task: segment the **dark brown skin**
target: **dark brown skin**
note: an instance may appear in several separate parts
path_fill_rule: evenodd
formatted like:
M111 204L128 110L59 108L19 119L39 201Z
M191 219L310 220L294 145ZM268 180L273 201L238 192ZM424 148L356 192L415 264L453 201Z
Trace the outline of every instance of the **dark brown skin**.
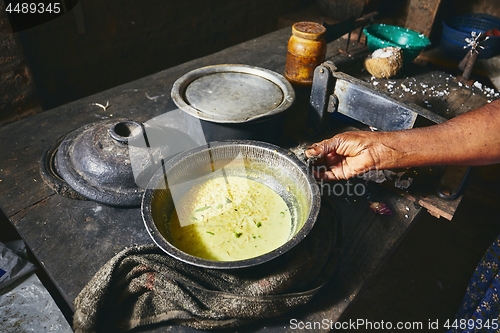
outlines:
M316 178L327 180L334 180L347 179L367 171L375 169L387 169L437 165L463 165L474 166L500 163L500 99L479 108L456 117L441 124L427 127L401 131L389 132L369 132L365 131L345 132L315 144L306 150L306 157L320 156L313 164L325 166L322 168L314 168Z

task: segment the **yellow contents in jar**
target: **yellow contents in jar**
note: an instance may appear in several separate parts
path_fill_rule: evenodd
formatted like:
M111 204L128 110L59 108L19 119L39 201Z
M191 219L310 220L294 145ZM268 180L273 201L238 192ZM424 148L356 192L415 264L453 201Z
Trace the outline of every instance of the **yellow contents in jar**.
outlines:
M284 244L291 236L292 225L290 212L284 200L274 190L259 182L241 177L230 176L214 178L193 187L176 202L176 210L172 213L170 227L174 245L183 251L192 255L210 260L223 261L231 261L252 258L269 252Z

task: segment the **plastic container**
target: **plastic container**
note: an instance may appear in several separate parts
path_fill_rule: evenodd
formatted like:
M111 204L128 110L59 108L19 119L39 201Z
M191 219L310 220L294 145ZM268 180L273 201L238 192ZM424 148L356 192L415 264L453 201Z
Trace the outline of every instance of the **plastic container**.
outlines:
M308 86L312 85L314 69L325 60L326 52L326 42L324 38L326 28L320 24L313 22L297 22L292 27L292 35L289 40L287 48L286 63L284 75L293 85L302 86Z
M422 51L425 48L431 44L430 40L424 35L416 31L410 29L392 25L382 24L375 24L365 27L363 31L366 36L367 44L370 52L383 48L391 46L394 47L400 47L403 52L403 59L404 63L412 62Z
M468 51L466 38L471 38L471 32L485 32L494 29L500 29L500 18L491 15L479 13L472 13L474 14L469 14L453 17L443 22L443 31L440 44L444 52L451 57L458 59L463 59ZM489 58L500 53L500 36L490 36L488 40L485 41L480 45L486 48L479 51L478 58L483 59Z

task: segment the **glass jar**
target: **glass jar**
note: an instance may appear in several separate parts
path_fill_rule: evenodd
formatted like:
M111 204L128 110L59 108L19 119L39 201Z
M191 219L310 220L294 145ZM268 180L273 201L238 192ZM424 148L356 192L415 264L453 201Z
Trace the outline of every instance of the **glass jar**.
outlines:
M314 69L325 60L326 52L326 42L324 38L326 28L319 23L311 22L297 22L292 27L292 35L289 40L287 50L285 71L284 75L291 83L300 86L309 86L312 84Z

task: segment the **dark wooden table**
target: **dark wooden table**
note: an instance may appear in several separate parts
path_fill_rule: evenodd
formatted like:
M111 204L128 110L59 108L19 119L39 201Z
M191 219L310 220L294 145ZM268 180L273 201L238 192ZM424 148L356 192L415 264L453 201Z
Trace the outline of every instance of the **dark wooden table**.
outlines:
M91 201L69 199L53 192L41 179L38 164L43 151L63 135L81 126L98 120L114 118L127 118L142 122L169 112L171 116L164 125L182 129L184 125L180 112L175 107L170 98L170 90L174 81L189 70L212 64L225 63L240 63L264 67L282 74L284 67L287 41L290 35L289 29L284 29L225 50L79 100L5 126L0 129L0 207L21 235L68 304L72 307L73 300L98 269L122 249L132 244L151 243L142 221L139 209L114 208ZM291 331L289 322L291 318L307 321L319 321L326 319L337 321L398 244L422 210L422 206L413 204L415 200L375 184L369 184L370 200L383 201L393 210L394 216L375 215L369 210L367 197L344 194L335 198L341 209L343 219L342 223L343 255L338 273L313 302L306 307L282 317L252 326L253 331ZM335 56L339 64L349 63L354 57L337 52L346 44L342 42L329 45L329 56ZM308 110L297 108L288 116L289 132L301 127L294 118L304 114ZM167 326L171 331L178 331L181 327ZM150 327L143 330L160 331L159 327ZM108 108L101 108L93 103L105 105L109 102Z

